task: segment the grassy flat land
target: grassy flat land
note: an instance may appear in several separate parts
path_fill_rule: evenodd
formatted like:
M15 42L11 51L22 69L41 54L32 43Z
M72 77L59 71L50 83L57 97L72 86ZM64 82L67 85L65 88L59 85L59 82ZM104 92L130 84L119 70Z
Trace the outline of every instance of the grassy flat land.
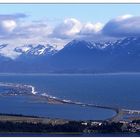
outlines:
M57 119L53 119L40 117L36 117L32 116L34 117L30 116L22 116L18 115L20 116L16 115L18 116L14 115L16 116L12 115L0 115L0 121L3 122L7 122L7 121L15 123L24 123L22 122L27 123L31 123L35 124L39 123L46 124L58 125L62 125L68 123L68 120Z

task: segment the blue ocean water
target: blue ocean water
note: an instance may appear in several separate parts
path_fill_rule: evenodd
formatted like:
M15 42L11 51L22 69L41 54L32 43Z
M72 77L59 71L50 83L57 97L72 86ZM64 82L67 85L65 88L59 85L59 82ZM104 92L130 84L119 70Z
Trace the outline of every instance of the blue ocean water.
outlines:
M140 109L140 74L133 74L127 73L129 74L107 74L79 75L74 74L69 75L65 74L66 75L48 74L32 74L28 75L18 74L19 75L14 74L10 74L0 75L0 82L10 83L14 83L29 84L34 86L38 94L45 93L62 99L66 99L74 101L77 101L85 103L90 103L100 105L110 106L115 107L131 109ZM51 117L55 118L76 119L76 120L83 119L81 120L98 119L96 120L110 118L114 113L113 111L104 109L95 108L91 108L79 106L72 105L50 104L46 102L40 102L35 99L31 97L25 96L18 96L8 97L0 97L0 112L9 113L14 113L31 115L35 115Z

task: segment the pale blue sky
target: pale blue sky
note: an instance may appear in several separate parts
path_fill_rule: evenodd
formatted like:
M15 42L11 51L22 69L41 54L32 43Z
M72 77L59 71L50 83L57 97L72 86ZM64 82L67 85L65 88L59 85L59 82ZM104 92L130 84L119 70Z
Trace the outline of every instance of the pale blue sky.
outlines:
M5 14L24 13L30 16L27 18L30 20L38 20L42 19L47 18L53 21L54 22L65 19L66 18L72 17L84 22L90 21L91 22L100 22L105 23L109 20L118 16L127 14L131 14L136 16L140 16L140 4L0 4L0 14Z

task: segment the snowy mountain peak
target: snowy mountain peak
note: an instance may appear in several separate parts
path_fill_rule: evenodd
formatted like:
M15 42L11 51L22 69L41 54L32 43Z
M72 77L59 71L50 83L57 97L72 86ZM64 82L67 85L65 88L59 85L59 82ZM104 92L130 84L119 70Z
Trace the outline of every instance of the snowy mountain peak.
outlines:
M89 49L96 48L97 47L95 43L91 43L90 41L80 40L74 39L76 40L73 40L66 45L65 45L64 49L66 47L86 47L91 48Z
M54 47L48 44L44 45L40 44L31 44L27 45L23 45L25 46L15 48L15 51L20 53L23 54L36 55L36 56L41 55L51 54L52 55L57 52L57 49Z
M115 41L111 41L97 42L90 41L80 40L74 40L72 41L65 46L66 47L83 47L81 46L89 48L90 49L103 49L114 45Z

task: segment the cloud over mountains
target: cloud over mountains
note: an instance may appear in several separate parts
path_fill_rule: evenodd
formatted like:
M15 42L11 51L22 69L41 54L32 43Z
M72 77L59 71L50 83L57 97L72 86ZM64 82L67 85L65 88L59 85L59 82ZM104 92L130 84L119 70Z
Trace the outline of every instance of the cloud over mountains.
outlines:
M137 17L130 15L123 15L125 16L121 16L109 21L104 27L102 31L105 35L107 35L117 37L121 37L136 36L140 36L140 16L138 17L137 15Z
M88 21L84 23L74 18L67 18L60 22L56 24L51 24L49 21L45 20L35 21L31 21L29 20L29 16L26 15L22 13L16 13L18 14L4 15L0 15L0 42L4 41L13 42L17 41L21 43L26 41L26 43L33 42L40 42L53 43L61 47L69 41L76 38L84 38L82 37L93 39L93 41L98 39L106 38L108 39L112 37L117 38L132 36L139 36L140 34L140 16L125 15L117 17L113 19L111 19L105 24L104 24L100 22L95 22L95 23ZM94 18L93 16L93 20L94 22ZM28 16L28 20L27 19Z
M76 19L72 18L68 18L66 19L61 23L54 28L51 36L54 37L63 39L70 38L71 38L77 34L78 34L82 27L82 26L81 22Z

